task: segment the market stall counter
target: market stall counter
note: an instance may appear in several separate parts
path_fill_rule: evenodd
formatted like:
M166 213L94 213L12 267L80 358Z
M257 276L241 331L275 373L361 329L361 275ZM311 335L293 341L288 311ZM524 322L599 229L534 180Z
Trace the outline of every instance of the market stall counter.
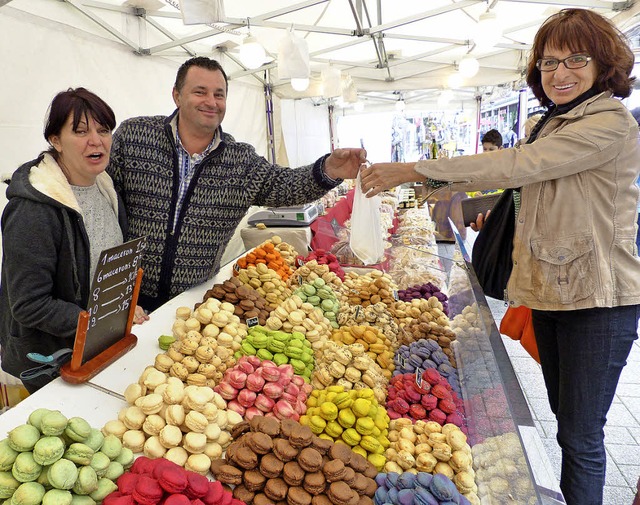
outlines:
M425 229L416 225L413 234L398 235L386 252L388 272L363 268L361 274L347 273L342 284L326 265L305 264L290 274L289 285L280 284L259 261L240 270L235 261L224 266L214 278L181 294L152 313L149 322L133 328L139 344L85 384L73 387L58 379L0 417L5 429L24 423L30 412L39 407L60 409L66 416L83 415L94 427L125 421L125 425L142 425L145 418L176 431L175 436L178 453L191 454L188 464L220 470L215 461L230 444L230 434L244 416L248 421L267 412L277 418L298 420L326 439L344 442L386 474L425 472L444 475L476 503L505 504L564 504L537 432L482 293L458 249L448 256L425 241ZM211 297L202 304L205 293L213 294L212 286L228 282L229 292L247 295L243 280L268 290L270 313L264 324L242 329L233 351L223 354L234 366L219 376L214 388L187 388L186 361L166 380L165 372L152 368L158 357L182 359L180 352L159 349L159 336L174 333L183 338L202 321L230 318L221 313L234 306ZM146 430L132 429L147 454L169 457L167 441L147 432L156 430L150 421ZM157 400L184 397L184 411L171 404L157 415ZM395 494L396 478L385 480L381 494ZM208 422L219 425L212 428L203 428ZM271 248L261 252L275 256Z

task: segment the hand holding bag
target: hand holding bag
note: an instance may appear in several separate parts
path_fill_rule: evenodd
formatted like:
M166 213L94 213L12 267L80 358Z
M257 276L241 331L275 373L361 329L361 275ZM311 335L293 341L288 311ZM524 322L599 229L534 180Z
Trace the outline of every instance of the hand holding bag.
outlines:
M499 299L504 299L507 283L513 267L512 256L515 231L515 207L512 189L506 189L496 203L475 241L472 251L472 264L480 285L487 296Z

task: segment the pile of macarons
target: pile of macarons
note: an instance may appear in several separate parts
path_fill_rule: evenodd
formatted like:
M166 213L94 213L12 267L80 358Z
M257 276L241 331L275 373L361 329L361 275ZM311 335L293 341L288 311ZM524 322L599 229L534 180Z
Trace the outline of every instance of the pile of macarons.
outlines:
M100 430L93 428L81 417L66 418L61 412L42 408L31 413L26 424L19 425L8 433L8 437L0 442L0 498L15 505L69 505L73 502L82 505L99 503L116 488L115 482L133 462L134 456L131 450L123 448L122 443L114 435L104 436Z
M243 416L245 420L250 420L255 416L274 416L280 419L290 418L296 420L307 411L306 403L308 396L312 389L311 385L305 382L301 376L295 374L292 365L288 364L276 365L273 361L262 360L256 356L242 356L234 367L228 370L220 383L213 389L227 401L227 409L234 411Z
M323 279L319 277L310 282L303 283L299 288L294 291L294 294L300 297L303 302L309 303L321 310L323 314L330 322L333 328L338 328L337 316L340 309L340 304L333 290Z
M443 351L437 341L430 339L422 339L413 342L408 345L403 345L399 347L394 356L395 369L393 374L396 375L408 373L415 373L417 369L422 369L435 368L445 377L456 393L460 394L460 388L457 370L450 363L450 359Z
M414 421L421 420L434 421L441 425L448 423L454 424L464 430L467 429L463 412L463 403L446 379L434 368L428 368L421 373L403 374L394 376L391 380L388 389L386 406L390 419L397 419L401 417L406 417Z
M274 362L276 366L290 364L295 374L305 377L309 381L314 368L314 357L310 342L305 337L303 333L296 331L289 333L277 330L270 330L260 326L254 326L248 330L248 334L243 340L239 351L234 354L237 359L243 356L256 356L261 360L268 360Z
M396 473L381 473L375 478L378 487L374 496L374 505L447 505L451 504L462 505L471 505L468 499L460 493L453 482L443 474L437 473L433 475L425 472L413 473L405 472L400 474Z
M310 252L306 257L299 255L296 259L297 264L303 264L314 261L319 265L327 265L330 271L334 272L343 282L345 277L345 273L335 255L322 249L318 249Z
M379 470L383 468L386 461L384 452L390 443L387 437L388 432L389 418L384 408L378 404L372 389L368 388L347 391L341 386L332 386L324 390L313 390L307 402L307 412L300 420L301 424L309 426L312 432L320 437L346 444L351 447L353 451L365 457Z
M251 421L236 426L233 433L234 441L227 450L224 459L212 461L211 470L217 481L234 487L233 492L234 498L256 505L278 504L301 505L346 505L351 504L370 505L377 486L374 480L377 474L376 468L361 455L354 452L346 444L338 444L314 435L309 428L289 419L281 420L256 415Z
M399 300L405 301L405 302L420 298L425 299L431 298L432 296L438 299L441 303L443 312L448 315L448 302L447 304L448 297L440 291L440 289L431 282L429 282L419 285L414 285L407 288L398 290L397 292Z
M188 471L176 464L164 458L152 459L142 456L136 459L129 472L124 473L117 481L118 490L111 493L103 501L103 505L154 505L161 503L168 505L241 505L245 502L233 498L231 491L219 482L212 482L199 473Z

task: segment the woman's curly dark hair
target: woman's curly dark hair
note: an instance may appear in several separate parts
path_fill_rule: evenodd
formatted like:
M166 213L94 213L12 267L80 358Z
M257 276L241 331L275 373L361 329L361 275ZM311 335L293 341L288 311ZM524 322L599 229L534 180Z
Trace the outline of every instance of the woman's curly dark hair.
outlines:
M557 49L567 49L575 53L588 53L592 58L591 64L595 64L598 73L593 87L600 92L608 90L618 97L623 98L630 96L635 78L630 76L634 65L634 56L625 37L608 19L593 11L584 9L564 9L546 19L538 31L535 37L527 69L527 82L533 93L543 106L548 106L552 103L543 90L540 71L536 66L536 62L543 57L545 47L550 46Z

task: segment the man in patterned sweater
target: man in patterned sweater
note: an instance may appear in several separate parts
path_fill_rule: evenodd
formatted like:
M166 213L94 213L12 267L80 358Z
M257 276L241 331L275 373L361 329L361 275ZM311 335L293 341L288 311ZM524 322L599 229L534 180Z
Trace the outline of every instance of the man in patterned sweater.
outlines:
M315 200L347 178L355 178L361 163L365 161L366 153L363 149L338 149L309 165L294 169L273 165L257 154L252 146L236 141L219 127L225 115L228 84L226 74L218 62L205 57L196 57L185 62L178 71L172 97L178 109L170 116L137 117L124 121L114 134L109 166L107 170L124 201L129 221L128 239L146 235L148 244L143 260L144 275L138 304L148 310L153 310L185 290L206 281L219 270L221 257L239 222L251 205L274 207L298 205Z

